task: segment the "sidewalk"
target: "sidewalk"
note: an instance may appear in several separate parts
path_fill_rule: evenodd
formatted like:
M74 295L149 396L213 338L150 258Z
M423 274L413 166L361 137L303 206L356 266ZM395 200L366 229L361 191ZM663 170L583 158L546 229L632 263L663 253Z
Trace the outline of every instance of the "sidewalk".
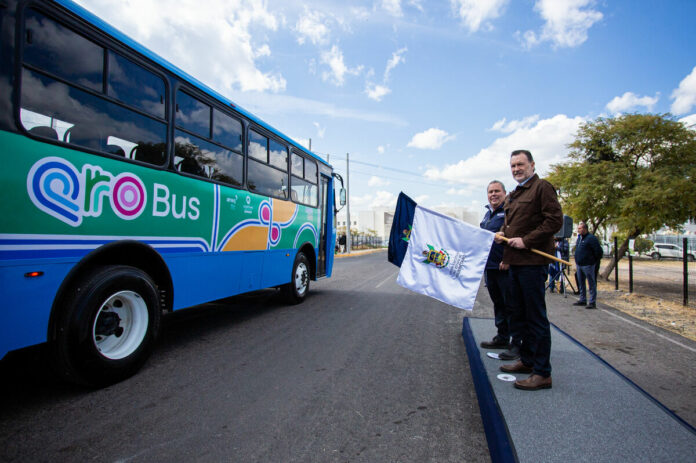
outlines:
M513 388L514 375L501 374L499 367L505 363L486 354L500 351L479 348L479 343L492 337L496 331L490 319L465 317L463 325L463 335L475 384L492 461L547 462L581 461L604 462L626 461L637 462L667 461L674 462L690 462L696 452L696 430L677 417L605 362L554 325L551 329L554 350L553 389L538 391L521 391Z
M386 251L386 248L372 248L374 249L369 249L353 250L349 253L340 253L334 254L334 258L339 258L354 257L367 254Z
M602 359L692 426L696 426L696 342L629 316L598 301L598 309L591 310L571 305L578 300L576 296L547 292L546 300L549 319L552 323ZM480 287L472 317L493 317L492 304L483 283ZM554 378L554 389L560 386L559 381L569 381L580 385L585 380L582 376L574 375L568 377ZM563 360L552 344L551 363L554 368L560 368Z

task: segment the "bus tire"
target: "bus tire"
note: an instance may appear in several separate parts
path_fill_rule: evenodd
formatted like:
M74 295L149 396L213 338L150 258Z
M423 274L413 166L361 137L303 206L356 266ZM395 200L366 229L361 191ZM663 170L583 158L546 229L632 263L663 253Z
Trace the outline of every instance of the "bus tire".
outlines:
M309 290L310 282L309 262L304 253L298 251L293 264L291 282L283 286L283 292L286 300L292 304L297 304L302 302L306 297Z
M160 326L160 308L158 292L155 284L148 274L137 268L128 266L108 266L98 268L92 273L78 282L73 288L73 295L67 299L59 318L52 350L54 365L61 376L69 381L96 387L103 387L123 380L135 374L145 362L152 351L158 335Z

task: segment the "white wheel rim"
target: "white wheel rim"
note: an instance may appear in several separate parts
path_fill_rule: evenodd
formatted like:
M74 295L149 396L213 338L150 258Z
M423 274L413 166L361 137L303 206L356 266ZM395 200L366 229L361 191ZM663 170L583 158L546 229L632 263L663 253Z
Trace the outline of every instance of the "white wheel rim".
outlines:
M304 294L307 288L308 280L308 273L306 263L300 262L297 266L295 272L295 277L294 277L296 292L301 296Z
M121 291L109 297L99 310L94 320L92 331L92 339L98 351L105 357L112 360L122 359L134 353L142 343L146 335L148 326L148 312L147 305L140 295L132 291ZM109 316L110 312L115 314L119 317L118 327L123 330L120 335L114 334L105 335L97 333L97 325L100 317Z

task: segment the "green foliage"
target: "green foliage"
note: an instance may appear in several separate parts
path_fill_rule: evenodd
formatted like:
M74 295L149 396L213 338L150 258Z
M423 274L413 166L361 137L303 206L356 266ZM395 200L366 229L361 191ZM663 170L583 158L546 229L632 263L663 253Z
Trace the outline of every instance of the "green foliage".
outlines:
M645 253L649 251L654 245L654 241L640 237L637 237L635 241L634 247L634 251L638 253Z
M570 145L570 161L552 166L552 170L547 179L559 189L560 200L567 215L586 220L592 233L601 225L615 225L620 233L631 238L643 233L651 233L664 226L676 228L696 215L696 134L669 115L631 114L613 118L599 118L581 126L574 141Z

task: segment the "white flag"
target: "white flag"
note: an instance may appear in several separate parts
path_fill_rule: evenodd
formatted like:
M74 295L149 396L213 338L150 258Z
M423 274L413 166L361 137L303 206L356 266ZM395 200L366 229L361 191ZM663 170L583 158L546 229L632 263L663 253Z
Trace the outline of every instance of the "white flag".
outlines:
M468 224L464 222L417 205L407 251L401 266L397 283L410 290L432 297L461 309L472 310L482 275L493 241L494 233Z

